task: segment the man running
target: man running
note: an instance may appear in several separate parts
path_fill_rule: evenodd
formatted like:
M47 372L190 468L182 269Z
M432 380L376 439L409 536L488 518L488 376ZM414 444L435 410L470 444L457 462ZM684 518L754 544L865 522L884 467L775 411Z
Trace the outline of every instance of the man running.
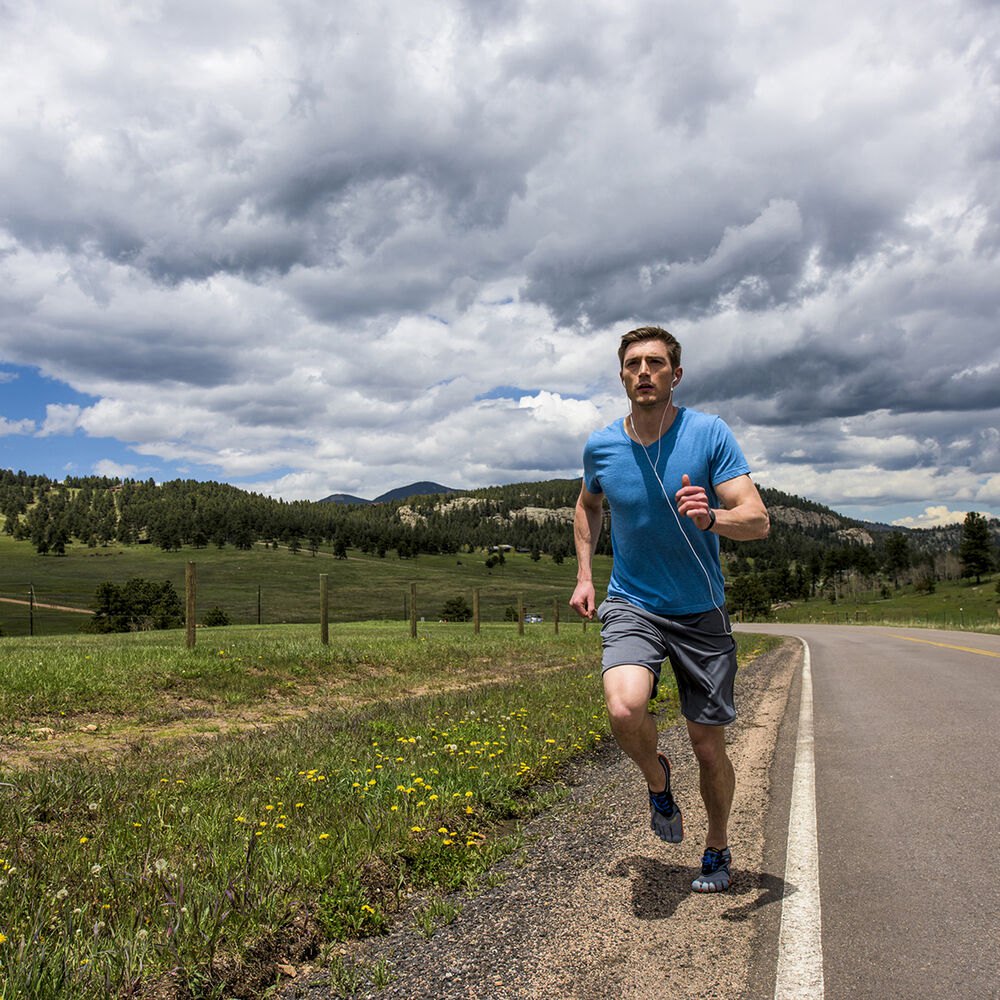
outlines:
M598 617L602 624L604 690L611 728L620 747L638 766L648 784L652 831L665 842L679 843L683 836L682 814L671 794L669 760L657 751L657 728L647 703L655 696L662 662L668 659L676 678L681 708L700 771L700 790L709 817L701 873L691 884L695 892L717 892L729 888L731 859L727 828L735 787L735 773L726 751L726 726L736 717L733 695L737 649L726 612L718 536L741 540L765 538L770 521L745 459L728 426L718 417L673 404L673 394L683 375L680 343L660 327L642 327L623 335L619 349L620 376L630 404L629 414L590 436L584 451L584 476L573 520L579 579L569 604L584 618ZM606 600L597 608L591 569L593 552L602 526L604 496L610 506L613 567Z

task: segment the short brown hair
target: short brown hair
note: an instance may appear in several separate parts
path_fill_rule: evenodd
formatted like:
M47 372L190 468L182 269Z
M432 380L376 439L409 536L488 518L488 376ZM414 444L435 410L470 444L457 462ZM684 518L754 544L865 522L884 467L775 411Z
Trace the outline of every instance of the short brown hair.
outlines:
M679 342L674 336L664 329L656 326L645 326L630 331L622 336L618 353L621 369L624 365L624 356L629 346L634 343L646 340L660 340L664 342L672 368L676 369L681 363L681 346Z

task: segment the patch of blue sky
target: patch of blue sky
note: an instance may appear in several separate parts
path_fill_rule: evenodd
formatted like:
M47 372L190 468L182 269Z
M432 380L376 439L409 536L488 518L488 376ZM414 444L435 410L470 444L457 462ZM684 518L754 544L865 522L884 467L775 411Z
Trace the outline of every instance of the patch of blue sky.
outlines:
M219 471L191 464L165 461L138 453L126 443L110 437L90 437L81 431L40 435L48 405L91 406L98 398L80 392L63 382L46 377L35 367L4 364L0 366L0 425L7 433L0 432L0 468L40 475L59 481L68 476L104 475L113 478L155 479L161 481L178 478L210 479Z
M539 396L544 390L537 388L523 388L515 386L503 385L494 387L474 397L475 401L480 401L496 399L502 399L519 400L526 397L531 398ZM558 394L561 399L584 400L591 398L587 395L562 392Z
M476 396L475 401L479 401L497 399L505 399L518 400L524 397L533 397L538 395L542 391L539 389L527 389L509 385L507 386L496 386Z
M0 468L46 476L60 482L68 476L105 476L109 478L153 479L160 482L176 479L218 480L218 470L188 462L170 462L151 456L139 454L126 444L113 438L91 438L79 430L72 434L55 434L39 437L28 435L0 435Z
M13 423L27 419L40 426L45 417L47 404L92 405L98 398L77 391L65 383L43 376L38 368L5 364L0 366L0 415Z

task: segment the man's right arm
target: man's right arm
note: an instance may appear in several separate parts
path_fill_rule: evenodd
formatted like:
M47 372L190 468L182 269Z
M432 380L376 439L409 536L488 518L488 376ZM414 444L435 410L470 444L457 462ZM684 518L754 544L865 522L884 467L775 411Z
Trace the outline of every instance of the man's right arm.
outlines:
M592 576L592 559L601 528L603 515L603 495L591 493L583 483L576 506L574 516L574 538L578 570L576 587L569 603L580 616L587 619L592 619L596 612L596 599Z

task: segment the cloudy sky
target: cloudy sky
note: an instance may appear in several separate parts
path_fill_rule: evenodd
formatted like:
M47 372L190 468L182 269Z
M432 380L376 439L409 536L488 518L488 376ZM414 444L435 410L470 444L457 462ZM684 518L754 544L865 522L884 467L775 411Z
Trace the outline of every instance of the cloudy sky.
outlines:
M677 402L724 415L744 447L759 483L815 499L849 515L923 526L976 510L1000 516L1000 5L994 0L820 0L602 0L336 0L198 0L0 2L0 466L45 474L217 479L290 500L346 492L368 497L417 479L464 487L578 475L586 434L623 413L615 352L620 333L650 321L669 327L683 342L685 377Z

